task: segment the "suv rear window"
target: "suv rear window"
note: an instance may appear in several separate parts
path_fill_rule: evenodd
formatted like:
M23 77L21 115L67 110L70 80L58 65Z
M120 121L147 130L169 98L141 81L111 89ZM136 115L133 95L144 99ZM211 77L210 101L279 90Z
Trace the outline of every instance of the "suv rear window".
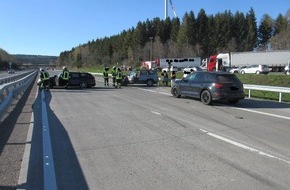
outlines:
M234 83L232 82L236 83L240 83L240 80L234 75L224 74L220 74L218 75L217 76L217 81L223 83Z

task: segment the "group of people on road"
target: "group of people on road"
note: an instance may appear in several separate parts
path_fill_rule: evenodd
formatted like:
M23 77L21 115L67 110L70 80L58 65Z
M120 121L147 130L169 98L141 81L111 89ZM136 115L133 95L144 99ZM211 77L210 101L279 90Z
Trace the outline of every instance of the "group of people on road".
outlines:
M164 70L161 75L162 75L163 79L162 77L162 83L164 86L168 86L168 83L169 79L168 74L166 70ZM170 75L171 81L171 88L174 84L176 79L176 73L175 71L171 71L171 77Z
M121 88L121 84L123 76L122 71L119 67L117 69L115 65L112 69L111 73L113 86L116 88ZM109 86L109 67L106 66L104 69L103 74L104 82L104 86Z
M48 90L50 87L50 76L47 70L46 70L42 68L40 68L39 73L39 80L40 78L39 84L40 90L44 89ZM65 80L66 88L68 85L69 77L70 73L69 75L69 71L64 65L62 72L62 78L64 82Z

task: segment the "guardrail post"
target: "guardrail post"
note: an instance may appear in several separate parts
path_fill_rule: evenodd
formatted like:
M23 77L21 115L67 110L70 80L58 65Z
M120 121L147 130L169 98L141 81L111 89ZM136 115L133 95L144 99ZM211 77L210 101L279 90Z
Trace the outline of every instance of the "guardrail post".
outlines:
M283 93L279 92L279 102L282 102L282 94Z
M248 98L251 98L251 90L249 88L248 93Z

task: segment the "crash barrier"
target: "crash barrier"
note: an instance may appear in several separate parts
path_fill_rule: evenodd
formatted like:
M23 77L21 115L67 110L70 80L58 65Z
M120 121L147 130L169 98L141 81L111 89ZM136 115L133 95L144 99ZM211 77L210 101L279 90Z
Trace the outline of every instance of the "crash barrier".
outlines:
M44 182L44 189L47 190L56 190L57 188L55 174L53 157L51 143L50 132L48 120L47 109L46 103L45 90L41 90L41 96L42 116L42 120L43 148L43 162Z
M282 102L282 93L290 93L290 88L284 87L268 86L258 85L254 85L244 84L244 89L247 89L248 91L248 98L251 98L251 90L266 91L273 92L277 92L279 95L279 102Z
M22 94L34 80L37 75L37 71L32 71L34 72L26 73L24 77L22 74L22 78L14 81L15 82L11 82L0 85L0 120L3 118L11 104L14 98L18 96L21 92Z
M5 77L0 79L0 85L7 84L5 83L10 83L18 80L21 79L31 73L35 72L35 70L32 71L24 72L20 74L14 74L10 76Z

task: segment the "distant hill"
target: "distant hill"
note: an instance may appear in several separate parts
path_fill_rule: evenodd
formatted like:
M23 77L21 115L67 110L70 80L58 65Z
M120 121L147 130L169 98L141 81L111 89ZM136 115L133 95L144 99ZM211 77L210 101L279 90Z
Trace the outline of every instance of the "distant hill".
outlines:
M19 54L15 54L12 56L16 59L16 63L19 64L47 64L45 65L55 63L58 58L58 56L50 56L34 55L27 55Z
M15 60L15 59L12 55L8 54L5 50L0 48L0 63L9 62L14 62Z

